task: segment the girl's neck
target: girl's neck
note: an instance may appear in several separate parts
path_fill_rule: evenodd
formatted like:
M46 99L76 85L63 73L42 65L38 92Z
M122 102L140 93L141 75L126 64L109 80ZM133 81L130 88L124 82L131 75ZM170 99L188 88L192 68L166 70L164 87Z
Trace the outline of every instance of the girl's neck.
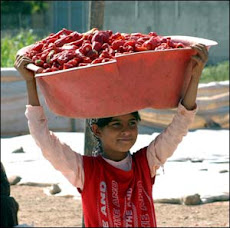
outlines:
M122 160L126 158L129 152L112 153L109 153L103 152L102 155L104 158L115 161L117 162Z

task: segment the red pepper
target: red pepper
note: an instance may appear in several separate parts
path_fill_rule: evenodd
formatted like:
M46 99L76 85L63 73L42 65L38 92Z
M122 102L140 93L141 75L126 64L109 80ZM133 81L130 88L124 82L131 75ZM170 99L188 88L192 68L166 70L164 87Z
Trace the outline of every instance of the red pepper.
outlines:
M110 58L111 56L108 51L104 50L103 50L101 54L98 56L101 58Z
M169 45L168 47L167 43L162 43L162 44L155 48L155 50L162 50L169 49Z
M55 41L54 44L58 47L62 46L67 43L70 43L74 41L78 40L82 38L82 35L77 32L71 32L73 33L68 34L70 35L64 36Z
M82 53L85 55L87 55L88 52L92 50L92 45L87 43L83 45L82 48Z
M51 66L52 65L48 63L44 63L43 66L43 68L47 69L45 68L50 68Z
M79 66L86 66L90 64L91 63L79 63L78 67Z
M51 69L52 73L54 71L58 71L60 69L54 66L52 66Z
M174 46L176 46L176 48L184 48L185 47L184 44L180 43L178 43Z
M72 30L68 30L64 28L55 34L51 34L47 37L42 40L42 41L46 41L50 39L56 39L60 38L61 35L68 35L72 33L73 31Z
M83 59L83 63L91 63L93 61L88 57L84 57Z
M110 61L110 58L104 58L102 61L102 63Z
M157 33L155 32L150 32L149 35L152 36L156 37L157 35Z
M145 47L137 45L136 46L135 44L134 51L138 52L142 51L146 51L149 50Z
M32 50L39 51L42 49L44 44L40 42L36 43L32 48Z
M125 41L123 40L115 40L112 44L112 49L117 50L119 47L124 45L125 43Z
M172 40L171 39L167 39L167 45L170 47L175 48L176 47Z
M95 50L93 49L91 50L85 55L91 59L94 59L98 57L98 52Z
M40 59L36 59L38 60L35 60L35 65L39 66L43 66L44 62L44 61Z
M108 31L97 31L93 36L91 41L93 42L96 41L102 44L104 43L108 43L109 41L110 36L110 32Z
M83 42L85 38L84 35L82 38L76 41L74 41L67 44L70 45L74 45L78 46L82 45Z
M133 52L134 51L134 47L132 46L125 46L124 49L128 52Z
M136 41L134 40L129 40L125 42L124 46L130 46L134 47L136 43Z
M59 38L51 38L46 41L47 44L53 43Z
M121 35L122 36L120 32L116 32L116 33L111 35L110 39L112 42L117 39L121 39Z
M92 49L93 49L99 52L104 44L102 45L100 42L94 41L92 43Z
M26 57L27 55L31 60L32 58L32 57L38 54L38 51L32 50L30 52L26 53Z
M47 68L43 70L42 73L45 73L53 71L51 69L51 68Z
M105 50L109 50L110 46L108 43L104 43L101 47L101 49Z
M102 62L103 58L99 58L101 57L97 58L91 62L91 64L95 64L100 63Z
M46 62L49 63L51 62L51 58L54 56L55 52L55 50L51 50L47 56L46 58Z
M63 65L63 69L67 69L75 67L73 65L68 63L64 63Z
M67 62L69 64L75 66L77 66L78 62L78 59L76 58L73 59Z
M148 49L146 50L150 50L153 49L152 46L152 44L150 40L146 41L145 41L142 46L146 48Z

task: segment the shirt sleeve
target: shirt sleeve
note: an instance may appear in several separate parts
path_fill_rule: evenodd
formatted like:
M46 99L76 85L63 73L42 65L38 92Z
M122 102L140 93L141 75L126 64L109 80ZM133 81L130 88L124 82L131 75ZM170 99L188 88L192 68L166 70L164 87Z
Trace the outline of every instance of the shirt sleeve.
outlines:
M149 166L150 167L151 177L154 177L156 174L156 170L165 163L168 158L173 154L176 149L178 145L182 140L183 137L187 134L189 127L189 125L193 122L195 115L197 111L197 106L192 110L188 110L180 103L179 103L177 111L172 121L167 128L152 141L149 145L147 149L147 158Z
M28 120L28 125L30 132L31 136L32 136L36 143L40 148L42 152L44 157L52 164L54 168L61 172L68 180L70 183L78 188L83 189L84 182L84 178L83 161L81 154L77 153L71 149L68 145L60 141L56 135L51 131L49 131L46 117L42 106L36 106L26 105L26 110L25 115Z

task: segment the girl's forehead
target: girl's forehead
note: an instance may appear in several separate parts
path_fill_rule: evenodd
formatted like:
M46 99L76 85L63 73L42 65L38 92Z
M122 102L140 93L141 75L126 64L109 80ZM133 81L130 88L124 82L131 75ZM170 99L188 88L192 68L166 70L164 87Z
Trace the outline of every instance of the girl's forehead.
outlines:
M136 118L130 113L131 114L126 114L118 116L112 117L112 120L110 121L117 121L115 120L119 121L126 120L131 120Z

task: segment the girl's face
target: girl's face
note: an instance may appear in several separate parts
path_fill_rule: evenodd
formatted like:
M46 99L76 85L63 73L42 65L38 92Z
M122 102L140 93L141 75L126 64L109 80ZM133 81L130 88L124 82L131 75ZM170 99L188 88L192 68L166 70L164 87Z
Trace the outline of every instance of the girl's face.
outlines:
M134 144L136 141L138 133L138 129L137 126L138 122L135 117L131 114L127 114L125 115L117 116L112 118L111 122L109 122L109 124L102 128L99 128L95 123L92 127L93 130L95 135L100 138L102 144L104 155L105 157L115 161L118 161L124 159L127 155L127 153Z

